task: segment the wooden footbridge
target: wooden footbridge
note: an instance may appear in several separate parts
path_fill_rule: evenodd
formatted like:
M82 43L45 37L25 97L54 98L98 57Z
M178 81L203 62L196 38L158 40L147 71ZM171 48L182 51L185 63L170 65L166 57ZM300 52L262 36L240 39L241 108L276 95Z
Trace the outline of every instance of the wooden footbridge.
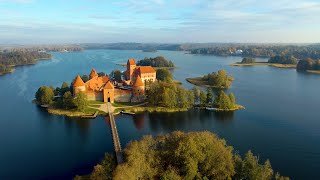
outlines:
M111 105L109 102L107 105L107 113L109 114L110 128L111 126L112 137L114 146L115 156L116 154L117 163L119 164L123 163L123 155L122 151L119 137L118 132L115 121L113 113L111 109Z

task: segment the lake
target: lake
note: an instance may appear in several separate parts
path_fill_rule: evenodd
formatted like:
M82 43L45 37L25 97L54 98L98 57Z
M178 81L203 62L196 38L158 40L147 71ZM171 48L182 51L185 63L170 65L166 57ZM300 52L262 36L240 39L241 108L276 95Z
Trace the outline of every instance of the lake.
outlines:
M231 63L241 61L240 57L199 56L173 51L159 51L155 53L121 50L89 50L83 52L53 53L54 59L39 61L37 65L17 67L15 72L0 77L0 118L0 179L70 179L77 174L86 174L90 172L95 164L103 158L105 152L112 152L113 148L110 129L106 118L86 119L70 118L48 114L45 110L38 107L31 102L37 89L43 85L61 86L63 81L70 82L78 74L90 74L91 68L108 73L115 69L125 70L115 63L125 63L128 58L139 59L161 55L174 62L179 68L174 70L174 78L181 81L185 87L192 89L192 85L186 82L184 78L200 76L223 68L236 79L228 91L234 93L239 104L244 105L247 109L229 113L218 113L191 109L187 112L171 113L144 113L133 116L123 115L115 116L122 146L133 140L138 139L145 135L154 135L168 133L176 130L185 131L210 131L225 139L229 145L234 146L236 152L242 155L251 149L263 161L270 158L273 169L293 179L317 179L320 166L320 94L320 75L312 74L297 73L295 69L280 69L266 66L246 67L232 67ZM267 61L267 59L260 59L257 61Z

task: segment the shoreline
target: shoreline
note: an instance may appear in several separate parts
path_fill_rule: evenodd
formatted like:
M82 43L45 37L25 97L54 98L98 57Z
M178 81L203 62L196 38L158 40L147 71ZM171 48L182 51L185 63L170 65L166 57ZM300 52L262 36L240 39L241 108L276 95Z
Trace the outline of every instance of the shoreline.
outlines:
M170 69L175 69L180 68L176 66L172 67L156 67L152 66L153 68L157 70L158 69L167 69L172 70ZM126 67L127 65L124 63L116 63L117 67L118 66Z
M50 107L48 107L47 110L48 113L51 114L63 116L72 117L78 117L80 118L84 116L92 116L95 112L90 113L86 113L79 111L78 111L74 109L66 110L68 109L62 109ZM98 112L97 116L102 115L100 116L106 115L106 113L92 108L87 108L90 109L93 111L98 111ZM84 119L86 118L81 118Z
M320 70L308 70L305 72L315 74L319 74L320 76Z
M207 81L203 81L202 78L203 77L197 77L193 78L187 78L185 79L187 82L196 86L211 88L220 89L228 89L228 87L220 87L214 86L207 84Z
M233 112L238 110L245 109L245 107L239 104L235 104L235 107L230 109L223 109L211 107L202 107L196 106L195 108L201 109L209 111L222 112Z
M15 65L7 65L11 68L12 68L10 71L6 72L0 72L0 76L11 73L15 72L16 68L15 70L15 67L24 66L35 65L38 63L34 62L36 63L21 64ZM53 58L51 57L49 58L40 58L34 59L35 61L46 60L50 60Z
M270 66L280 68L297 69L296 68L297 65L295 64L285 64L273 63L263 62L247 63L241 64L243 63L238 62L236 63L231 64L231 66Z

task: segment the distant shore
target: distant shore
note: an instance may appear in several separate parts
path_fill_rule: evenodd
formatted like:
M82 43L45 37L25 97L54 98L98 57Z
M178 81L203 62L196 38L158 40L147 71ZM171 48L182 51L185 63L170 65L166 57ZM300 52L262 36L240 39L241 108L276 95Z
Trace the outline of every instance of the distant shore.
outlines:
M37 63L29 63L27 64L23 64L13 65L9 65L9 66L11 69L9 71L5 72L0 72L0 76L3 75L7 74L12 73L16 70L15 69L14 67L23 66L34 65ZM53 58L51 57L49 58L40 58L34 59L35 61L44 60L50 60Z
M168 70L173 69L180 68L176 66L174 67L155 67L151 66L155 69L170 69ZM126 67L127 65L128 64L122 63L116 63L116 65Z
M242 63L239 62L231 64L231 66L270 66L280 68L289 68L294 69L298 66L295 64L283 64L273 63L263 62L247 63Z

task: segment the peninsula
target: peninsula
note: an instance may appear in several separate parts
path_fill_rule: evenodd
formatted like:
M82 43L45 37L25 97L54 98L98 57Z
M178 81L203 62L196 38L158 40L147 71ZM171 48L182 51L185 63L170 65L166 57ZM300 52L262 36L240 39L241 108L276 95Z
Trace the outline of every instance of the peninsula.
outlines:
M27 65L31 65L36 64L38 60L52 59L51 58L53 57L49 54L44 52L34 51L28 51L21 49L16 49L18 50L13 50L0 52L0 75L2 75L13 72L15 71L14 67L17 66Z

